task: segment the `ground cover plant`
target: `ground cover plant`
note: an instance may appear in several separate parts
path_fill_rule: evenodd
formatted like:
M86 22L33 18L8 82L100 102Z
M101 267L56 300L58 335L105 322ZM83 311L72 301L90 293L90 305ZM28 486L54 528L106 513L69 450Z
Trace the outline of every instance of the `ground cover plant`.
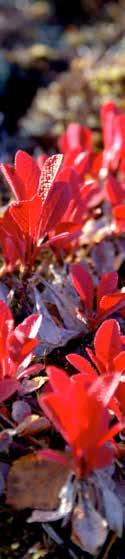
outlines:
M125 513L125 488L124 484L125 456L124 434L125 430L125 288L124 271L125 249L125 116L114 103L109 101L102 106L100 115L101 121L103 146L100 152L95 151L92 132L78 123L71 123L58 139L57 152L51 156L44 153L34 158L24 151L17 151L13 166L5 162L0 165L1 179L8 190L9 200L7 205L1 205L0 222L0 411L0 493L6 509L25 514L26 523L40 525L57 544L53 551L58 554L58 545L62 545L69 556L78 557L96 556L105 558L109 556L113 543L124 535ZM48 541L43 539L43 556L48 554Z

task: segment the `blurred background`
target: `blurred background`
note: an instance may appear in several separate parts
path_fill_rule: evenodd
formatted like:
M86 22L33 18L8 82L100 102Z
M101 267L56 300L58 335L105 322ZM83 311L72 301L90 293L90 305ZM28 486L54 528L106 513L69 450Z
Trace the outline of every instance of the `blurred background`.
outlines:
M12 160L15 152L18 148L26 149L29 153L37 155L42 151L50 153L57 149L57 140L59 135L71 121L78 121L93 128L96 149L100 149L101 139L99 124L99 111L101 103L108 99L114 99L123 110L125 109L125 0L114 1L90 0L34 0L0 0L0 160Z

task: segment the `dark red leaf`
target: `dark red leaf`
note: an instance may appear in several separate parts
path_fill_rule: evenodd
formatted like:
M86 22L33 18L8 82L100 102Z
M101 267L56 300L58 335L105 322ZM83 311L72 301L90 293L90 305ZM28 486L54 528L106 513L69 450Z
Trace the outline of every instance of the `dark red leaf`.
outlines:
M79 295L81 299L85 304L90 313L91 312L93 307L94 288L91 274L80 264L75 263L71 267L71 274L72 282Z
M13 393L17 391L19 387L19 382L15 379L5 378L7 379L0 380L0 404L5 400L9 398L13 395Z
M97 307L99 310L100 305L100 302L103 296L108 295L117 289L118 280L118 276L117 272L110 272L110 273L102 275L99 283L97 289Z

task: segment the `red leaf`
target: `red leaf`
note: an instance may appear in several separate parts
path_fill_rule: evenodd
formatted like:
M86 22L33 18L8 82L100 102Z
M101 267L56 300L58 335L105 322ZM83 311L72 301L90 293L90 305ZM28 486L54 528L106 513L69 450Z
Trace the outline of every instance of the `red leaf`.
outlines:
M39 188L38 192L40 196L43 203L44 203L51 188L53 183L55 180L62 164L63 156L62 154L56 154L52 156L47 158L43 166L39 182Z
M118 323L116 320L110 319L109 320L105 320L101 326L99 328L95 336L94 341L94 345L97 359L99 359L105 366L106 370L108 370L110 363L116 356L120 351L121 349L120 328Z
M120 153L121 158L123 157L124 159L125 143L125 114L120 114L120 110L119 113L116 117L116 121L117 139L117 143L119 143Z
M70 167L74 167L74 168L77 172L79 176L80 176L82 180L84 176L88 171L89 173L90 161L90 152L88 151L79 151L78 149L76 150L72 150L65 153L64 162L64 168L65 166L65 165Z
M125 293L121 292L115 292L115 293L103 296L100 302L100 308L108 314L112 312L119 311L124 308L125 308Z
M123 231L124 233L125 229L125 205L121 206L123 205L119 205L115 207L113 211L113 214L116 221L117 227L119 231Z
M104 168L106 165L106 167L110 165L113 169L117 168L120 156L121 141L120 134L119 124L118 120L119 110L116 105L112 102L106 102L102 107L101 113L102 127L104 143L104 151L103 162Z
M89 312L91 312L93 307L94 288L92 278L90 274L82 265L78 264L73 264L71 267L71 274L72 282L81 299L85 304Z
M84 220L85 220L86 202L83 195L82 194L82 189L79 181L79 177L77 173L74 169L67 169L67 167L63 170L66 172L60 173L60 174L62 180L62 175L64 175L66 180L69 182L71 191L71 199L69 204L63 217L64 222L65 221L70 221L76 224L78 224L80 221L82 225Z
M33 239L34 243L36 242L36 238L38 234L39 226L41 215L41 211L42 211L40 198L39 196L35 196L32 200L27 200L20 202L11 204L9 208L9 212L12 217L17 224L21 231L24 235L27 235Z
M109 425L110 417L108 409L119 383L121 374L119 373L108 374L104 375L93 382L88 386L86 382L86 378L83 374L74 375L66 380L66 374L62 370L60 378L60 370L53 368L52 369L52 381L54 393L48 393L39 399L39 403L49 418L60 432L67 442L71 445L74 458L74 464L77 475L81 477L86 475L91 470L98 467L104 467L109 461L109 456L102 449L102 456L98 447L102 447L104 438L112 441L113 432L109 432ZM114 455L110 453L110 460ZM117 430L119 428L117 423Z
M15 330L16 334L18 338L24 341L26 338L33 339L37 336L41 323L42 319L42 315L38 314L39 313L34 313L26 318Z
M58 250L64 249L64 250L68 247L66 246L70 246L69 243L76 239L80 234L81 230L81 224L77 225L71 224L73 223L68 223L68 224L64 222L65 223L62 223L58 226L56 228L55 233L54 235L50 233L49 235L49 239L47 242L43 243L42 242L42 247L46 247L50 245L52 249L56 248Z
M98 360L95 354L91 349L92 348L88 348L87 346L86 351L89 356L89 357L94 365L101 374L105 373L105 367L101 361L99 361L99 358Z
M5 400L11 397L13 393L17 391L19 387L19 382L15 379L2 379L4 380L0 380L0 403L1 403Z
M9 206L2 218L1 216L0 223L0 239L3 251L4 257L6 261L10 265L12 269L16 264L16 263L19 259L23 264L25 260L25 254L26 248L25 243L23 237L21 237L20 232L18 225L10 214L10 208Z
M14 326L14 322L12 314L8 306L5 302L1 301L0 302L0 360L2 360L3 359L6 352L6 341L8 336L12 331Z
M24 195L22 192L22 196L18 196L18 199L23 200L28 200L32 198L37 194L38 190L39 179L40 175L40 171L38 166L35 161L29 154L24 151L19 150L16 154L15 161L16 171L17 175L22 182L24 186Z
M110 174L109 173L108 177L105 182L105 188L106 196L110 203L114 206L120 204L120 203L125 201L125 189L121 183L121 182L116 179L117 178Z
M84 185L83 183L83 187L81 189L82 199L84 200L84 204L86 208L86 210L91 209L100 204L104 198L103 189L100 189L100 184L95 179L91 179Z
M19 372L19 369L18 372L18 379L21 379L27 376L28 376L28 377L32 375L37 374L44 369L44 365L40 364L38 364L34 363L34 364L23 370L24 371Z
M58 416L59 408L58 395L52 394L54 393L50 393L42 397L41 395L38 399L38 401L40 406L43 410L45 414L54 425L58 432L59 431L61 433L63 438L67 440L67 442L69 442L69 438L68 440L67 437L63 424L61 424L60 419L60 413Z
M59 150L65 153L69 150L79 150L79 152L85 150L83 151L91 150L92 148L92 134L90 130L89 129L82 126L78 123L71 123L67 128L66 132L63 133L60 137L58 141Z
M124 417L125 417L125 380L123 381L122 377L121 380L118 386L116 394L118 402L119 402L120 406L120 408Z
M102 298L104 296L108 294L113 292L117 287L118 281L118 276L117 272L110 272L110 273L102 275L98 286L97 289L97 305L98 311L100 306L100 301Z
M39 166L40 171L42 171L43 167L43 166L45 162L48 158L48 156L46 154L42 153L37 157L36 161L37 161L38 168Z
M118 355L117 354L113 361L114 367L116 371L121 371L122 373L125 372L125 351L121 351Z
M70 381L66 373L62 369L58 369L58 368L54 366L50 366L48 367L47 368L47 373L53 390L58 393L58 392L61 393L69 388L70 382Z
M81 374L83 374L88 377L88 379L90 383L95 380L96 380L97 376L97 372L96 371L92 366L89 361L82 356L75 354L68 354L66 357L66 358L70 364L74 366Z
M124 429L125 429L125 422L119 422L109 429L108 433L103 437L102 441L100 441L100 445L99 445L100 447L103 443L103 445L109 441L113 439L113 437L117 435L118 433Z
M106 374L99 377L95 381L89 388L89 395L91 396L95 396L96 397L98 402L102 402L103 408L108 408L106 407L111 405L110 404L119 384L121 375L120 373L113 373L111 374Z
M15 168L8 164L1 164L0 168L11 189L15 196L17 200L25 200L30 199L37 194L40 174L40 170L36 163L30 155L24 151L19 150L16 154L15 161Z
M97 177L102 167L103 153L101 152L97 154L94 154L93 152L91 159L91 176L93 177Z
M16 363L18 365L22 362L24 361L25 357L31 353L38 343L38 338L37 340L36 336L40 327L42 315L34 314L27 318L18 326L15 329L10 335L8 339L8 343L9 355L12 361Z
M54 230L55 230L55 228L62 218L67 207L71 199L71 194L72 196L71 189L69 183L63 182L55 182L51 188L44 203L42 212L41 233L42 234L49 233L49 231Z
M1 163L0 168L1 171L10 188L14 195L17 200L25 199L25 186L22 181L18 176L13 166L9 164L3 163Z
M63 233L76 236L74 235L76 234L81 230L82 224L76 224L69 222L65 222L65 221L58 224L55 229L55 237L56 235L58 236L62 234Z

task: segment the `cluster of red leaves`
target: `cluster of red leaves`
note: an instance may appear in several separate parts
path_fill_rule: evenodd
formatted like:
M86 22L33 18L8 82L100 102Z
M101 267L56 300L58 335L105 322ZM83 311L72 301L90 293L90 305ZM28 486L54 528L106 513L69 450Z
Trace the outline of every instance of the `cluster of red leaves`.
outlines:
M0 300L0 315L1 319L0 326L0 403L9 398L19 387L19 379L34 372L38 371L43 367L40 365L32 365L28 367L33 357L33 351L39 342L37 335L41 322L41 315L37 314L31 315L27 318L18 326L14 329L14 322L12 314L7 304Z
M99 328L96 333L94 340L94 352L90 348L86 348L86 351L90 359L90 361L84 357L76 354L70 354L66 356L68 360L80 373L84 374L86 379L89 384L96 379L99 375L103 376L107 374L120 374L120 378L119 382L118 387L115 394L116 399L111 402L111 408L115 414L118 418L125 417L125 347L125 336L121 335L119 323L114 319L110 319L104 321Z
M40 404L72 449L72 454L75 461L77 474L81 476L95 468L103 467L112 460L113 447L106 444L113 441L113 437L121 427L119 423L125 416L125 378L124 374L125 368L125 339L120 333L120 327L116 320L111 319L103 322L96 333L94 341L94 352L87 348L89 360L76 354L71 354L67 356L68 361L80 372L69 379L64 371L52 367L48 369L49 380L53 391L40 399ZM94 155L92 145L92 135L90 131L77 124L71 124L59 140L59 147L64 154L64 164L72 165L79 175L81 186L81 194L84 201L84 217L88 210L106 198L111 207L112 215L115 219L116 230L125 231L125 178L124 135L125 117L113 103L107 103L102 109L101 116L104 145L102 153ZM73 284L80 296L83 306L82 312L88 323L89 329L95 329L102 321L113 313L118 311L124 318L125 308L125 294L118 289L118 276L116 272L103 275L97 287L95 287L90 272L78 263L71 266L71 275ZM118 420L113 428L109 428L110 418L110 410Z
M62 435L71 448L71 453L65 453L65 460L69 463L71 460L71 468L75 469L77 476L82 478L92 470L104 467L112 461L114 452L113 445L113 437L119 432L123 425L120 421L116 422L114 426L110 428L110 418L109 407L120 381L120 373L105 374L99 378L96 374L89 374L89 363L88 365L88 372L84 372L84 366L82 373L73 375L69 378L67 374L62 370L55 367L49 367L47 372L53 391L39 398L40 405L56 428ZM52 451L49 455L50 459L57 455ZM57 460L62 460L60 455Z
M113 103L107 103L102 108L101 115L104 149L99 155L94 152L91 131L78 124L71 124L65 133L60 137L58 145L62 153L51 157L42 156L36 161L24 151L17 152L14 167L7 164L1 164L1 170L12 191L16 201L11 201L0 219L0 241L7 268L11 271L17 263L31 269L42 247L50 246L57 251L71 247L71 242L79 235L84 224L91 216L94 208L106 199L109 205L111 218L114 223L114 231L125 231L125 213L124 196L125 173L124 140L125 117ZM73 264L71 268L72 281L82 301L82 307L79 311L86 320L90 329L95 329L99 326L94 339L94 351L87 348L88 359L75 354L67 355L68 361L79 371L70 377L62 370L50 366L47 371L49 383L45 392L39 399L40 405L64 438L71 450L62 454L51 451L43 451L52 459L67 461L76 472L77 476L81 478L94 469L104 467L111 462L117 445L113 437L124 427L125 405L125 338L121 335L118 321L106 318L118 311L123 318L125 314L125 294L118 289L118 276L114 271L101 277L98 287L94 285L90 272L79 264ZM41 319L38 315L32 315L14 330L12 313L5 304L0 301L0 309L2 318L0 340L0 401L12 394L16 388L20 378L34 370L34 366L27 368L33 356L33 350L38 342L36 337ZM111 423L112 416L114 421L113 427Z
M0 238L4 256L10 271L19 260L25 267L31 268L39 251L41 246L45 247L48 243L54 246L61 248L67 241L72 240L81 226L68 221L68 209L70 205L70 213L74 212L74 206L76 202L76 195L78 200L78 194L80 190L79 179L75 173L71 168L65 169L62 168L62 162L63 156L60 154L47 158L40 169L38 165L33 158L23 151L19 151L16 155L14 169L11 165L5 164L1 164L1 170L13 193L16 198L16 202L11 202L4 214L0 220ZM77 205L80 206L80 199ZM78 206L76 210L78 213Z
M41 248L49 244L53 248L60 250L70 246L71 241L79 234L82 227L91 214L92 210L106 198L110 204L116 230L125 231L125 208L124 204L125 194L125 172L124 141L125 115L120 113L115 104L110 102L102 106L101 117L104 148L102 152L98 154L93 151L92 135L91 131L76 123L70 124L67 130L60 138L58 144L63 155L59 154L51 157L42 156L36 161L24 151L17 151L14 167L5 163L1 165L1 171L9 185L16 200L10 203L0 220L0 240L5 260L10 271L19 261L23 266L31 268Z
M65 163L73 166L79 175L82 185L84 182L84 189L88 188L89 199L87 201L87 208L89 209L95 205L100 201L106 198L111 205L112 215L114 218L116 226L116 230L125 231L125 208L124 204L125 200L125 116L113 102L106 102L101 109L101 120L104 149L98 154L94 153L92 142L92 134L90 130L77 124L73 124L69 125L67 132L63 134L59 140L59 147L65 155Z
M108 316L117 311L121 316L125 317L125 293L118 289L118 274L113 271L107 274L103 274L101 278L97 287L94 286L93 279L90 273L82 264L76 263L71 266L71 274L72 282L81 299L84 308L83 315L86 319L90 330L97 327L100 322Z
M39 398L39 404L53 423L56 428L62 435L71 448L71 453L65 453L65 460L75 468L78 477L82 478L92 470L96 468L101 468L106 466L112 461L114 453L117 447L112 438L123 428L125 428L125 375L123 374L125 370L125 336L121 336L119 324L116 320L111 319L104 321L97 331L94 341L94 352L88 348L85 348L91 360L91 362L86 358L76 354L71 354L67 355L67 360L78 372L69 378L64 371L55 367L49 367L47 371L51 388L50 392ZM50 450L49 454L44 452L51 460L56 459L60 461L64 460L64 456L58 455L54 452ZM114 417L118 419L112 427L110 427L111 415L111 411Z

